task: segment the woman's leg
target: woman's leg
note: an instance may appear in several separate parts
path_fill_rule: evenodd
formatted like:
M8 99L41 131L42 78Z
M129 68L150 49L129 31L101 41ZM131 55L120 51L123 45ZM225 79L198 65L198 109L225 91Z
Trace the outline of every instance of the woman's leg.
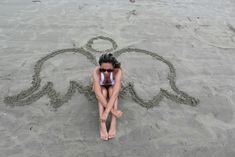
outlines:
M100 121L100 118L103 112L104 112L104 108L102 104L98 101L99 111L99 116L100 130L100 135L101 139L106 140L108 140L108 136L107 129L105 121ZM102 87L101 88L102 93L106 99L108 95L107 93L108 93L106 88Z
M116 127L117 123L116 125L117 118L112 114L111 118L111 122L110 127L108 134L109 138L111 138L115 137L116 131ZM114 103L113 107L116 111L117 110L118 104L118 97L117 97ZM112 95L113 87L111 87L108 89L109 95L110 98ZM122 112L120 111L121 116L122 114Z
M112 108L111 111L111 113L117 117L118 118L120 118L122 116L122 112L118 111L119 110L114 110L114 108ZM94 83L92 86L92 91L95 92L94 87ZM106 97L107 103L108 101L108 97Z

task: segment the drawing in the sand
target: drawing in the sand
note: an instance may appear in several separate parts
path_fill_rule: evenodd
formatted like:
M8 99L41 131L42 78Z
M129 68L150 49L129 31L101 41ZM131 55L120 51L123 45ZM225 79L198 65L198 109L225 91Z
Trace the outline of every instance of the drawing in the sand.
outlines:
M155 53L146 50L135 48L124 48L116 50L118 46L114 40L108 37L98 36L90 39L84 47L77 48L63 49L55 51L43 57L37 61L34 67L34 73L32 79L31 86L27 89L22 91L15 95L11 96L5 96L4 101L7 105L14 106L20 106L27 105L31 104L39 99L43 96L48 96L50 100L50 105L56 109L65 103L69 101L76 91L83 94L87 97L90 102L96 102L96 98L92 90L92 83L86 86L82 83L74 80L70 80L68 88L66 94L60 94L53 86L57 83L49 81L43 84L42 83L43 79L40 74L41 74L42 66L49 60L57 56L65 53L69 53L72 55L76 55L78 53L84 56L94 67L98 65L96 58L91 52L111 52L117 59L124 54L130 53L146 55L153 58L155 60L164 64L169 68L169 72L167 77L171 90L171 91L161 88L160 89L151 100L145 101L137 92L134 83L130 80L123 80L128 83L121 85L120 97L124 97L129 96L137 103L143 107L150 108L159 105L160 102L164 97L173 101L184 104L194 106L198 104L199 100L189 95L185 92L180 90L176 85L175 78L176 80L176 71L172 63L161 56ZM95 49L92 45L94 40L101 40L110 42L112 44L112 48L100 51ZM150 70L155 70L154 68Z

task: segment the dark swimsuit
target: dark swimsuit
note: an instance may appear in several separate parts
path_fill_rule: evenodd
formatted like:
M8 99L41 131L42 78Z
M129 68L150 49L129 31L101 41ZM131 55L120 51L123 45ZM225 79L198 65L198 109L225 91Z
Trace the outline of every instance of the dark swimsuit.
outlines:
M105 80L105 76L103 72L101 72L100 83L100 85L106 88L107 90L111 85L112 87L115 83L115 80L113 78L113 72L110 72L110 76L108 80Z

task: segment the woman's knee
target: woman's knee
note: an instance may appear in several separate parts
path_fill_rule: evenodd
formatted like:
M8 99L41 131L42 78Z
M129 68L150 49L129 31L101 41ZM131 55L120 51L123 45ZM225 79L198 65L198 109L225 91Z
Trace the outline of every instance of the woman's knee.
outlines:
M113 87L109 87L108 89L109 95L109 97L111 97L113 93Z
M101 89L102 93L106 99L107 97L107 89L102 87Z

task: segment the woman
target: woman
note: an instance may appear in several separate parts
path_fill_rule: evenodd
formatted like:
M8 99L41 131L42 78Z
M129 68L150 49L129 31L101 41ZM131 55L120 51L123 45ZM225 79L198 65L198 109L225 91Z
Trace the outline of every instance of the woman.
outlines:
M105 53L100 56L99 60L99 64L100 66L95 67L95 68L92 75L93 81L93 89L92 89L95 93L96 97L98 100L99 111L100 121L100 135L101 139L106 140L111 139L109 138L114 138L116 133L116 118L120 118L122 116L123 112L119 110L117 110L118 102L118 96L121 86L122 68L121 70L120 63L116 59L111 53ZM107 132L106 122L105 122L108 116L108 115L110 111L112 115L111 118L111 122L109 132Z

